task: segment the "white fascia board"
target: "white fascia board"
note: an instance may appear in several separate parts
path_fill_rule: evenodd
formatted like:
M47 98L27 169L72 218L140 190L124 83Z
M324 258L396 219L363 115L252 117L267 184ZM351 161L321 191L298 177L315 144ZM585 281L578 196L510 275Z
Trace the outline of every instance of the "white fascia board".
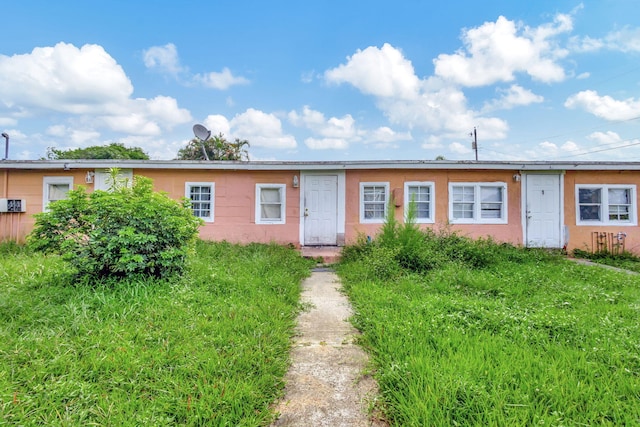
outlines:
M578 162L510 161L506 162L442 161L403 160L395 161L325 161L319 162L311 161L204 161L150 160L26 160L14 161L1 160L0 169L16 169L27 170L31 169L48 170L100 169L116 167L126 169L219 170L276 170L280 171L287 170L325 171L350 170L403 169L447 170L488 170L533 171L610 170L640 170L640 162Z

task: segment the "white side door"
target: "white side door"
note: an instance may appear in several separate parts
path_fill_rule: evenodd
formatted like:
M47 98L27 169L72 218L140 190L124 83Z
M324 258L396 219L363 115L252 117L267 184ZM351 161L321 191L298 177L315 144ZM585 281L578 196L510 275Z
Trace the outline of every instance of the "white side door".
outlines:
M559 174L526 174L526 181L525 241L527 247L562 248L562 237L561 194L560 188L561 178Z
M337 245L337 221L338 177L335 175L304 175L304 210L303 214L304 228L304 245Z

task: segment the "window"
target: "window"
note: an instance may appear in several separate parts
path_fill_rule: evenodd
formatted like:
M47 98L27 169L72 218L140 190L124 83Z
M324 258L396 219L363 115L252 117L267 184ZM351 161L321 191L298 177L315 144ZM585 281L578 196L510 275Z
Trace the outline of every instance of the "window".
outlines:
M59 200L67 199L67 194L73 187L73 177L60 177L44 177L43 184L43 211L47 211L49 203Z
M214 216L215 184L211 182L187 182L185 185L185 197L191 201L191 206L194 216L200 217L206 222L214 222Z
M507 223L506 200L506 183L449 183L449 218L452 223L485 223L502 224Z
M256 184L256 224L285 224L285 196L286 186L283 184Z
M636 225L636 202L635 198L636 190L636 185L576 185L577 211L577 225L605 225L609 224L626 225Z
M360 223L383 223L385 218L388 200L389 187L389 183L360 183Z
M411 202L415 204L416 223L434 223L434 186L433 182L405 182L404 194L405 218L406 216Z

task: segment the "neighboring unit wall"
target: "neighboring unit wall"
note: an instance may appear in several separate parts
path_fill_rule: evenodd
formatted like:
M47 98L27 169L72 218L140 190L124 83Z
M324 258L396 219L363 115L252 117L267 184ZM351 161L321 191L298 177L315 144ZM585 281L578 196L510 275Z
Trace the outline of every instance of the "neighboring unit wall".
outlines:
M404 192L405 182L433 182L435 197L434 210L435 208L434 224L422 224L421 227L455 231L473 238L492 236L497 241L508 242L518 245L522 244L521 201L521 183L513 180L514 171L504 171L482 170L478 171L458 170L385 170L349 170L346 174L346 243L353 243L360 233L373 237L379 232L382 223L361 223L360 218L360 183L366 182L377 183L389 183L390 192L394 195L395 205L401 205L395 208L395 216L399 221L403 221L404 209ZM449 218L449 183L506 183L506 206L507 224L452 224Z
M299 244L300 196L299 187L292 187L293 176L300 173L291 171L201 171L179 170L141 170L134 170L134 173L150 177L154 180L154 186L157 190L167 192L170 197L177 199L185 197L185 182L215 182L214 209L214 221L205 223L200 230L200 238L219 241L224 240L236 243L248 243L253 242L268 243ZM283 184L285 188L285 224L256 224L256 184Z
M594 246L594 233L613 233L615 237L620 233L624 234L625 250L640 255L640 227L638 227L638 190L640 186L640 172L636 171L567 171L564 183L564 201L565 221L569 236L567 250L579 249L589 251L597 250ZM577 195L576 188L581 185L609 186L636 187L633 196L631 212L633 218L629 223L605 224L597 222L591 223L582 222L579 226L577 207ZM603 216L608 215L605 210Z
M66 177L73 178L74 186L78 183L84 183L84 175L87 171L62 171L56 170L45 171L23 170L6 170L2 172L3 186L1 197L6 198L24 199L26 202L26 212L22 213L0 213L0 241L13 241L24 242L26 236L31 230L35 222L34 214L39 213L43 211L43 188L45 176L56 177Z

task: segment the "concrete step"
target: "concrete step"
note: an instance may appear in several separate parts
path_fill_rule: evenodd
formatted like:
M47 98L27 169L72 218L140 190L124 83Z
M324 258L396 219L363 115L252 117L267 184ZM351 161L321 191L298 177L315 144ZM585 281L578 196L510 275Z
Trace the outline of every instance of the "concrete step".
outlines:
M333 264L339 262L340 254L342 247L336 246L304 246L300 248L302 256L306 258L322 258L321 263L326 264Z

